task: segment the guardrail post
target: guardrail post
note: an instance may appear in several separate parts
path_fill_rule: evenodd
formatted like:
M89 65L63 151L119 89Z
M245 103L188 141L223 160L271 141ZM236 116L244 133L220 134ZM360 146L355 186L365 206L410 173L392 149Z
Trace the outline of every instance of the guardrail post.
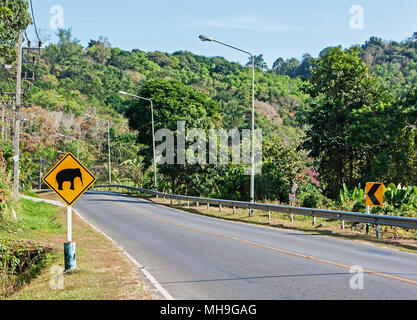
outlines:
M316 218L314 215L313 220L313 226L317 225L316 224Z
M292 224L294 221L294 215L292 214L290 214L290 219Z
M222 208L221 204L219 204L219 212L220 212Z
M268 220L272 219L271 218L271 211L268 211Z
M233 206L233 214L236 214L236 208L237 207Z
M170 200L170 204L172 207L173 202L171 197Z
M380 229L380 225L377 225L376 228L376 235L379 240L381 237Z
M208 202L207 205L207 211L210 207L210 204Z
M196 207L199 207L199 202L196 202Z
M341 220L341 229L344 230L345 228L344 224L344 220Z
M187 201L187 207L190 207L190 201Z
M370 214L370 206L366 206L366 214ZM368 236L369 232L369 224L366 224L366 233Z

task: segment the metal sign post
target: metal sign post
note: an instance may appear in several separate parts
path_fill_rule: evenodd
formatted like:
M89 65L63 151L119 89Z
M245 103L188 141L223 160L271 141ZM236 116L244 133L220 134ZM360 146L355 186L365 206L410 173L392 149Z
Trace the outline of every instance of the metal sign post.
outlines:
M69 244L71 241L72 243L72 208L73 207L69 206L67 208L67 236Z
M75 242L72 242L72 207L68 205L67 210L67 243L64 243L64 254L65 266L65 270L75 270L76 268L76 254Z

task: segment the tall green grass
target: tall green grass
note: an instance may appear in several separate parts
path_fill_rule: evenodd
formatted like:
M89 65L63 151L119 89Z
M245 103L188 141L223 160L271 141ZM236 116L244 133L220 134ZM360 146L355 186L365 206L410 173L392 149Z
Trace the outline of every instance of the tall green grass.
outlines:
M18 224L21 229L31 230L34 231L47 233L51 233L55 234L64 232L64 228L59 220L57 215L61 208L42 202L36 203L30 200L22 199L20 200L21 206L17 213L19 221Z

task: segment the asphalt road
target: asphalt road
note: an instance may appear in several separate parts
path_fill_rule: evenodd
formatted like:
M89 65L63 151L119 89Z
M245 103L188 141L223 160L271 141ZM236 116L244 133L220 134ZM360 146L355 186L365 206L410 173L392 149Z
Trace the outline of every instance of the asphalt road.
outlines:
M165 290L176 299L223 299L228 300L297 299L417 299L417 255L377 246L358 241L351 241L311 234L232 222L191 214L138 199L105 192L87 192L77 203L75 207L85 218L112 238L151 273ZM357 264L366 271L363 275L363 288L353 289L361 286L360 277L349 269Z

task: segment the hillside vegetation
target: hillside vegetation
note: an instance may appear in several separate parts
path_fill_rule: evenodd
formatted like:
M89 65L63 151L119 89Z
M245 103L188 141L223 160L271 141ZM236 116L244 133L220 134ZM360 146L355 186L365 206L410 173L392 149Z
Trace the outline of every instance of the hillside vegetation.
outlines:
M77 141L67 137L78 138L80 159L98 176L100 182L107 182L107 122L110 126L113 182L127 183L153 188L151 117L149 105L146 101L125 98L116 93L121 90L154 100L156 130L164 128L176 130L177 121L185 121L187 128L249 129L251 116L251 69L220 57L204 57L183 50L170 54L161 52L127 51L112 47L107 39L91 40L87 48L83 48L71 35L71 30L59 30L59 42L43 48L40 61L34 66L25 66L24 72L37 76L24 98L24 103L33 106L24 111L25 118L22 137L22 187L29 188L39 186L39 169L44 172L53 165L60 154L68 151L77 152ZM260 55L256 57L256 127L263 130L263 160L262 173L256 177L256 199L288 202L288 195L294 183L307 185L298 199L314 198L316 205L333 206L344 183L349 189L367 181L380 181L411 186L417 184L416 163L416 119L417 39L416 35L400 43L373 38L363 45L345 49L338 47L324 49L317 59L305 54L303 60L279 58L269 71ZM163 165L159 167L159 188L184 194L244 200L249 199L249 176L243 174L246 166L242 163L231 165ZM6 123L6 138L1 142L8 173L12 164L12 151L9 137L11 112L7 112ZM13 91L13 76L2 72L0 82L4 91Z

